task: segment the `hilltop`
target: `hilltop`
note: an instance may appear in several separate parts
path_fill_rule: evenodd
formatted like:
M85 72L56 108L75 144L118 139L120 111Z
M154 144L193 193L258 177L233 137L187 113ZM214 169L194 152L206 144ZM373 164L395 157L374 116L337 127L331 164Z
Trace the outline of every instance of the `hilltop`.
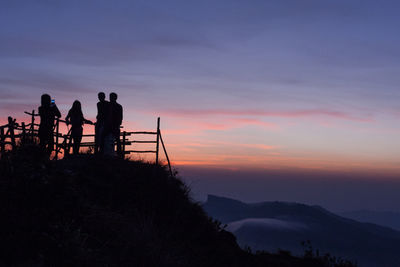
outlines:
M222 228L220 223L209 218L199 204L190 199L189 189L176 175L172 177L164 167L147 163L83 155L50 162L37 146L25 145L3 156L0 162L0 257L0 265L9 266L166 266L330 266L325 258L317 259L309 255L303 258L294 257L287 253L271 254L266 252L254 254L239 247L234 236ZM336 266L352 266L344 263Z

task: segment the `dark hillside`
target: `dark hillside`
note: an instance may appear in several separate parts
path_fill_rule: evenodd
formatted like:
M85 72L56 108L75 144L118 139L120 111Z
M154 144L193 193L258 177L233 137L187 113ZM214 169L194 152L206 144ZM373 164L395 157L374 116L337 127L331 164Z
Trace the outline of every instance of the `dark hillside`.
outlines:
M211 221L200 206L190 200L186 186L178 179L170 176L164 168L150 164L84 155L57 161L49 161L37 146L25 146L12 153L3 156L0 162L0 265L7 266L328 266L321 259L293 257L286 253L275 255L266 253L252 254L239 248L233 235L221 229L218 223Z

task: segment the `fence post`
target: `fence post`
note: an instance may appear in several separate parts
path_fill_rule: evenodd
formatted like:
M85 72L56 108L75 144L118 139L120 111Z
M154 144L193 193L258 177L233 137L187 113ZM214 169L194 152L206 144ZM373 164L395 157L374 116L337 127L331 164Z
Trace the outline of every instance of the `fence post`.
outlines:
M122 150L122 159L125 159L126 139L126 131L123 131L123 135Z
M15 138L15 134L14 130L15 120L13 120L10 116L9 119L9 126L8 124L10 136L12 149L14 150L16 145Z
M163 149L168 163L169 169L169 171L172 178L173 176L172 170L169 158L166 150L165 145L162 138L161 131L160 134L160 138Z
M31 135L32 143L34 143L34 130L35 114L35 110L32 110L31 121Z
M25 143L26 139L26 135L25 122L22 122L22 135L21 142L24 143Z
M55 149L55 160L59 159L58 158L59 146L58 142L59 136L59 118L57 118L56 123L56 134Z
M5 140L4 129L2 126L0 129L0 141L1 153L4 153L5 151Z
M63 135L64 141L63 141L64 157L69 155L69 150L68 137L68 133L67 135Z
M160 117L158 117L157 122L157 132L156 147L156 163L158 166L159 162L159 147L160 131Z
M70 131L68 134L68 143L67 147L68 153L66 154L70 154L70 150L72 145L72 136Z

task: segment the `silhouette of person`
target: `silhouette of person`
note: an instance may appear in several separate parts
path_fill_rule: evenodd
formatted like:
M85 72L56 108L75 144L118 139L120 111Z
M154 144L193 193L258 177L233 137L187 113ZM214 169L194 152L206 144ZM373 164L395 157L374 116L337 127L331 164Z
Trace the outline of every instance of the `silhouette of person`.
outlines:
M104 149L105 122L108 111L109 102L105 100L105 93L101 91L98 95L99 102L97 104L97 112L95 130L95 153L103 153Z
M19 127L19 125L20 124L16 123L16 119L13 119L10 115L8 118L8 127L11 128Z
M81 103L77 100L76 99L73 103L72 108L70 109L66 118L66 121L67 125L71 124L71 135L73 142L73 153L75 154L79 154L79 150L82 138L83 132L83 125L84 123L93 124L90 120L86 120L83 115L81 107Z
M121 156L121 152L120 131L120 127L122 123L123 117L123 109L121 105L116 102L118 95L114 92L110 94L110 101L107 114L105 128L106 134L111 135L113 140L117 142L117 152L119 156Z
M51 97L47 94L43 94L41 97L41 105L39 108L40 122L39 131L38 135L39 135L40 146L47 150L49 156L53 150L54 146L54 140L53 133L54 123L55 117L60 118L61 114L57 107L55 103L51 101Z

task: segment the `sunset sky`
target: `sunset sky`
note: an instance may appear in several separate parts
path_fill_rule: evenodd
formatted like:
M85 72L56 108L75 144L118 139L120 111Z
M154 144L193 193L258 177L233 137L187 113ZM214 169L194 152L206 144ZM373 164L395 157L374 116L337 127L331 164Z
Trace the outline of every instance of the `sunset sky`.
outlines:
M157 115L161 117L161 128L172 162L191 177L196 173L190 170L244 172L248 171L265 172L306 173L322 174L342 173L370 181L379 179L400 180L400 34L400 1L346 0L265 0L141 1L92 1L8 0L0 2L0 121L4 122L8 115L29 120L22 112L38 108L41 93L48 93L54 98L64 117L76 98L82 102L84 115L89 119L95 119L98 91L117 92L124 109L124 125L126 130L150 130L155 128ZM251 193L238 194L233 187L229 192L221 189L221 193L249 200L262 200L262 192L258 198L251 198ZM313 199L295 198L282 194L283 199L316 203L324 201L317 197ZM397 206L382 204L380 208L397 209ZM203 188L211 188L211 181ZM94 131L89 125L86 131Z

